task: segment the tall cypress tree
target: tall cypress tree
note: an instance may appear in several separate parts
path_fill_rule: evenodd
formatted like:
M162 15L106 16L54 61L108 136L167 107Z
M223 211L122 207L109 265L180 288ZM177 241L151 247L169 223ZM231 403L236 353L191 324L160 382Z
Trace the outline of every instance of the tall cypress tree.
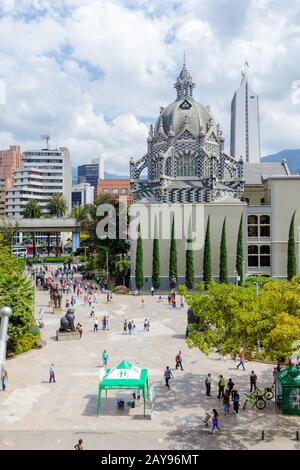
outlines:
M152 255L152 284L155 289L159 289L160 285L160 260L159 245L159 241L157 237L157 220L155 215L154 228L153 250Z
M243 268L244 264L244 257L243 236L243 214L241 214L237 241L236 256L236 267L237 273L240 279L240 284L243 284L244 272Z
M141 289L144 283L143 264L143 247L140 228L140 224L139 223L138 230L138 235L136 253L136 258L135 277L135 281L137 289Z
M188 235L186 253L186 276L185 274L186 280L186 287L191 290L194 286L194 275L193 254L193 250L190 249L189 244L192 243L191 219L189 220Z
M294 211L294 212L291 219L289 231L288 246L287 268L287 279L290 280L296 275L296 257L295 236L295 217L296 211Z
M177 249L175 235L175 216L173 216L171 231L170 253L169 258L169 278L170 280L174 278L177 282L178 277L177 274Z
M227 251L226 230L226 216L224 219L222 230L221 240L220 247L220 262L219 266L220 270L219 277L220 283L228 283L228 276L227 255Z
M203 281L205 284L206 289L211 280L211 249L210 228L210 214L208 217L206 229L205 242L204 246L203 265Z

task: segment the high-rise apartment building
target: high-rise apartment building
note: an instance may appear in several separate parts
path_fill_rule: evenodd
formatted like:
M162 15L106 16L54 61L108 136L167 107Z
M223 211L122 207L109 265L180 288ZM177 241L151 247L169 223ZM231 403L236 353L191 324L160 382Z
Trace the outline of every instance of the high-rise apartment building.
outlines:
M78 184L84 183L88 183L94 187L94 194L96 198L97 192L97 187L99 180L104 179L104 163L103 158L99 157L92 160L92 163L78 166Z
M248 163L260 163L260 132L258 95L253 92L249 85L246 72L243 73L241 84L239 88L235 93L231 103L231 131L230 154L238 160L241 156Z
M16 218L21 217L25 206L28 200L33 199L37 199L45 210L48 199L55 193L62 193L70 209L71 205L71 189L72 185L71 176L71 164L69 152L67 148L62 147L58 149L29 150L23 153L22 168L14 172L14 187L6 191L6 216Z
M83 184L74 185L72 188L72 207L79 205L80 206L82 205L93 204L94 200L94 187L92 186L88 183L81 183Z
M0 179L5 180L5 187L12 187L12 182L13 172L21 167L22 156L20 146L14 145L16 146L10 146L10 148L6 150L0 150Z

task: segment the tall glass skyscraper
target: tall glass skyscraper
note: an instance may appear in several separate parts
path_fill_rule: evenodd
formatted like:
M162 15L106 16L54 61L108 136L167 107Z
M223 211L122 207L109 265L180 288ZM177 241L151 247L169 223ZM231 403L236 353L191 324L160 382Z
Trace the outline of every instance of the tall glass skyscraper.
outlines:
M230 154L238 160L241 156L245 162L252 163L256 163L260 162L260 137L259 114L258 96L250 89L246 72L245 71L239 88L235 93L231 103L231 133Z

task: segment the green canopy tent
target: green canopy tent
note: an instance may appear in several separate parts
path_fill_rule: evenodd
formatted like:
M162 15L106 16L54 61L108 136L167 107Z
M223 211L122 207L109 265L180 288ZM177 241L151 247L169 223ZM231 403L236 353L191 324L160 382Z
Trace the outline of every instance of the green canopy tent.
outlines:
M276 373L275 380L276 378L276 402L278 406L282 408L283 413L287 414L300 415L300 370L293 366L283 369Z
M146 401L148 397L148 373L147 369L142 369L134 366L124 359L119 365L114 368L106 369L106 372L102 379L99 383L98 396L97 416L99 416L100 407L101 403L101 394L105 389L107 397L107 390L117 389L118 390L122 389L123 390L127 389L137 390L141 390L143 395L144 403L144 415L145 417L146 405Z

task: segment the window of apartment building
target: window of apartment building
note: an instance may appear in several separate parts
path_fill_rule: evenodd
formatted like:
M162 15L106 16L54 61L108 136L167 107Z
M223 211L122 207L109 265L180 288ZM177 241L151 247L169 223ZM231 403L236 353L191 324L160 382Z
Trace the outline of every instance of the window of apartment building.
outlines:
M113 188L112 191L113 194L118 194L119 191L118 188Z
M271 249L270 245L249 245L248 248L248 267L254 267L258 268L263 267L270 267L271 265Z
M110 189L108 188L103 188L103 193L109 193L110 191Z
M122 194L128 194L128 189L126 188L122 188L121 191Z
M248 237L251 238L266 237L270 237L270 216L265 214L261 214L263 215L249 215L248 218Z

